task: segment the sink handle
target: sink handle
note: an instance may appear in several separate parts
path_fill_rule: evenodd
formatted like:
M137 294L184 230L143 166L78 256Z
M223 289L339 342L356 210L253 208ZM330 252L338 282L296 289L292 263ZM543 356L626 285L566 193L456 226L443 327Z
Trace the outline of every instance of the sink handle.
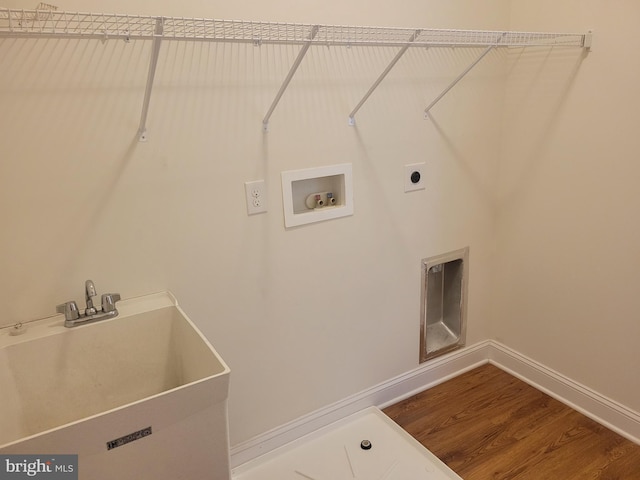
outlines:
M65 320L75 320L79 318L79 313L77 305L75 301L70 301L56 306L56 313L60 313L65 315Z
M116 311L116 302L121 300L121 297L119 293L109 293L107 294L102 294L101 299L102 311L106 313L112 312Z

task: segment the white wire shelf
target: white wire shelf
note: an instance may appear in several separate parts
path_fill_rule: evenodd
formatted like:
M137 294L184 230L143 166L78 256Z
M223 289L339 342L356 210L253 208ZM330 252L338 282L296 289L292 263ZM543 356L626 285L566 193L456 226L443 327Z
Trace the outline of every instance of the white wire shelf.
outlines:
M398 53L349 115L349 125L355 125L355 115L390 71L410 47L484 47L483 53L448 86L425 110L425 118L433 106L493 49L509 47L576 47L589 49L591 45L591 33L562 33L495 31L324 25L171 17L57 11L57 7L42 3L37 10L28 10L0 8L0 37L86 38L136 40L153 40L138 135L141 142L146 140L146 122L160 47L163 40L250 43L257 46L264 44L287 44L300 45L301 49L282 85L263 120L263 131L268 131L268 121L311 45L334 46L373 46L400 47Z
M311 40L311 44L354 46L360 45L379 46L404 46L414 34L418 33L411 46L421 47L430 46L487 46L499 43L499 47L518 46L557 46L584 47L585 34L566 33L513 32L355 26L323 25L168 17L96 13L68 12L52 10L19 10L1 8L0 13L0 34L7 36L86 37L103 38L150 39L157 35L156 28L158 20L162 22L161 38L175 40L191 40L229 42L244 42L258 44L304 44L309 42L309 32L317 27L317 35Z

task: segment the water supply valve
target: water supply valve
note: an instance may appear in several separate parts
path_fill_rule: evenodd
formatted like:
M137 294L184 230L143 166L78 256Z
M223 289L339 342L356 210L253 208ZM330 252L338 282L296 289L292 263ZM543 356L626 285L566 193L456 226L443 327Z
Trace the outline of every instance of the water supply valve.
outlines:
M306 197L305 204L309 209L316 209L325 208L337 205L337 199L333 193L334 192L320 192L311 194Z

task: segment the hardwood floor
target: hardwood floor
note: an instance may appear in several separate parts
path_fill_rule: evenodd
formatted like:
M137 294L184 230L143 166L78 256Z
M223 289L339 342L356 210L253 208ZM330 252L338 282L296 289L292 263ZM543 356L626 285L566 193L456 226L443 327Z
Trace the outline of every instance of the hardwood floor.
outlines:
M487 364L385 409L384 412L466 480L508 479L555 480L591 479L610 480L640 480L640 447L563 404L494 366Z

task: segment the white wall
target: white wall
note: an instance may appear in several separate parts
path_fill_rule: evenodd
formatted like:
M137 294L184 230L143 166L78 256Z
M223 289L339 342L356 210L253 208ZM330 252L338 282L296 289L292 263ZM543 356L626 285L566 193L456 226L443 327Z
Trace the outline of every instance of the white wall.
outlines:
M640 176L640 92L640 62L634 40L640 20L640 3L632 1L512 1L512 29L594 31L594 49L583 60L576 53L552 56L543 54L513 61L508 84L501 172L497 247L499 268L497 274L493 333L498 340L575 380L639 412L640 398L637 379L640 363L637 342L640 337L640 255L637 248L640 243L640 191L636 182Z
M433 110L434 121L422 120L422 110L480 51L411 49L357 116L357 128L347 126L347 115L395 54L396 48L312 48L272 117L268 135L261 133L262 119L299 49L290 47L163 43L148 120L149 142L137 143L136 135L149 58L149 42L0 39L0 220L1 224L0 297L4 325L50 315L58 302L81 298L84 279L92 278L100 292L119 291L125 298L170 288L232 368L230 419L233 444L418 366L420 259L470 245L469 345L489 337L495 219L495 197L504 86L502 53L492 54ZM171 2L59 0L60 9L345 24L492 29L507 28L508 2L445 1L369 2L362 1ZM280 185L280 171L346 162L354 163L355 216L288 230L284 229ZM265 178L269 189L269 212L252 218L246 215L243 181ZM403 164L427 161L427 191L403 193ZM5 7L33 7L22 1L7 1Z

